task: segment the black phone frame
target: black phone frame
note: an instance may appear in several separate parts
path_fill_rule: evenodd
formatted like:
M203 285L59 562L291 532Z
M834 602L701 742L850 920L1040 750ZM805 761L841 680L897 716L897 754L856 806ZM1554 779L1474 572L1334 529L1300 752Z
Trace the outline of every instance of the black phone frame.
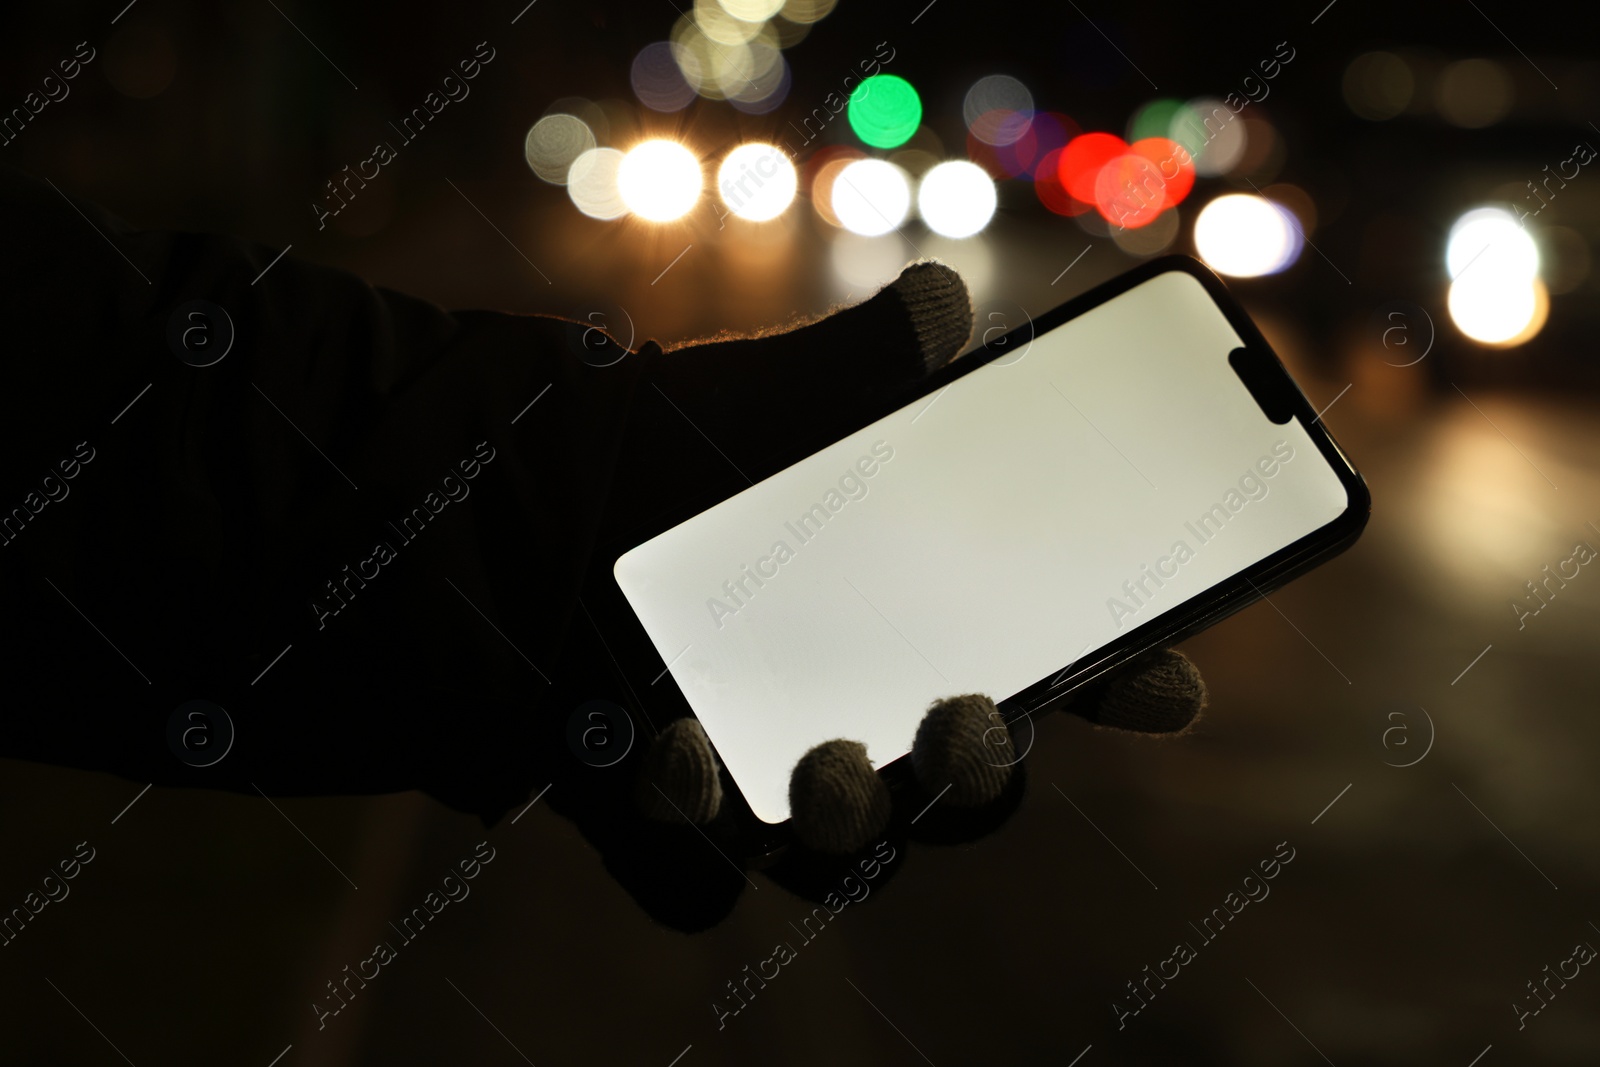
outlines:
M1016 348L1155 277L1179 270L1200 283L1246 347L1258 353L1258 365L1275 366L1282 379L1269 384L1279 405L1298 420L1347 493L1348 505L1336 519L1119 637L1110 644L1080 656L1049 677L996 704L1008 724L1048 710L1130 660L1177 643L1223 620L1345 550L1358 538L1370 517L1371 497L1365 482L1267 341L1222 280L1201 262L1187 255L1173 254L1150 260L1063 303L919 380L913 390L893 398L882 411L830 441L790 451L768 465L761 478L769 477L887 414L938 392L990 362L1013 355ZM618 542L599 546L594 559L606 569L602 581L587 583L608 628L622 626L627 632L620 646L649 649L656 662L617 665L619 671L660 679L660 671L670 674L614 578L612 567L621 554L732 496L742 489L712 498L693 499ZM789 822L769 824L755 816L726 768L721 769L725 811L717 821L724 844L748 857L771 856L791 841ZM894 794L914 790L909 754L879 768ZM671 691L685 708L689 703L674 683Z

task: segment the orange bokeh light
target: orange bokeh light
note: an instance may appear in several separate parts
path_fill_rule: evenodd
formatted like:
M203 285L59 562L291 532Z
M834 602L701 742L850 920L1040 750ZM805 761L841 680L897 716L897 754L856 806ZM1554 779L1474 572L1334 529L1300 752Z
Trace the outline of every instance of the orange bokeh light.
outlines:
M1165 196L1164 207L1174 207L1183 201L1192 189L1195 179L1194 162L1189 152L1183 145L1164 137L1143 138L1131 145L1131 151L1149 160L1157 166L1159 173L1165 184L1164 188Z

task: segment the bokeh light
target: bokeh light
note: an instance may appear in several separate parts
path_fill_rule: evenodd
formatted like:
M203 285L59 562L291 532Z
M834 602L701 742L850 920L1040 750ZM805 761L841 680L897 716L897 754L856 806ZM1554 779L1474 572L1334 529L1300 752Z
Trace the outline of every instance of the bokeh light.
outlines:
M1198 98L1188 102L1175 116L1168 136L1186 147L1193 158L1196 174L1203 177L1219 176L1230 171L1243 157L1247 143L1246 127L1223 101L1213 98Z
M1113 160L1126 154L1129 147L1119 136L1103 132L1088 132L1074 138L1065 146L1058 160L1060 183L1071 196L1087 204L1095 203L1097 179L1102 168Z
M993 217L997 204L997 195L994 182L982 168L970 162L958 160L942 163L931 169L923 178L919 186L917 200L919 214L932 231L945 237L964 238L980 232Z
M1350 110L1359 117L1373 121L1384 121L1401 114L1411 102L1416 82L1410 67L1402 58L1390 52L1374 51L1357 56L1347 67L1343 77L1342 88L1345 101Z
M544 116L530 128L525 138L525 159L528 165L539 178L551 184L567 184L569 171L575 160L584 153L596 147L596 139L589 125L581 119L571 114L557 113Z
M693 17L679 17L669 35L671 52L683 78L699 95L712 100L732 99L749 105L769 100L774 94L787 91L787 70L781 59L779 35L768 25L748 23L732 17L712 0L703 0ZM715 13L705 17L721 21L710 28L699 20L708 10Z
M730 65L721 76L728 101L737 109L752 114L765 114L777 108L787 96L791 82L790 67L776 44L759 39L743 49L748 58L748 70L738 69Z
M784 19L799 24L810 25L829 15L837 5L837 0L785 0L779 14Z
M702 188L703 175L700 161L683 145L671 140L655 139L638 144L623 157L617 173L617 187L623 201L634 214L651 221L666 222L680 218L696 204Z
M1097 172L1093 204L1106 221L1122 228L1137 228L1153 222L1167 206L1166 185L1158 164L1141 154L1130 151L1115 157Z
M996 146L1013 144L1026 133L1031 122L1034 104L1032 95L1022 82L1007 75L992 75L979 79L969 90L963 102L963 118L970 132L983 143Z
M751 221L768 221L782 214L794 200L798 185L798 175L788 156L774 144L748 143L737 147L727 155L718 170L717 185L721 198L735 216Z
M819 216L831 226L839 227L843 225L832 209L832 188L839 174L852 162L867 157L858 149L843 144L820 148L806 163L807 182L813 206Z
M766 24L773 30L780 48L787 49L794 47L807 37L812 27L810 23L800 23L794 22L780 15Z
M1500 64L1488 59L1468 59L1452 63L1444 69L1434 86L1435 103L1443 117L1454 125L1465 128L1482 128L1493 124L1505 116L1511 108L1513 89L1511 80Z
M624 154L615 148L603 147L584 152L573 163L567 175L567 188L569 196L580 211L592 218L608 220L627 214L628 208L621 195L618 185L618 174Z
M901 169L886 161L874 159L858 159L847 164L834 179L830 192L831 210L843 228L862 236L876 236L891 232L905 220L911 205L910 181Z
M695 0L691 18L702 34L718 45L735 45L747 43L755 38L762 28L761 21L750 21L731 15L718 0Z
M1298 258L1301 242L1298 229L1285 209L1263 197L1249 194L1228 194L1211 201L1199 214L1194 225L1194 241L1201 258L1217 272L1237 277L1254 277L1282 271Z
M1143 138L1100 168L1094 180L1094 205L1104 219L1126 230L1147 226L1169 208L1176 208L1194 187L1195 177L1194 165L1186 148L1168 138Z
M753 23L762 23L776 15L784 5L784 0L719 0L721 7L734 18Z
M1548 294L1543 282L1537 278L1525 285L1509 287L1490 286L1477 279L1469 278L1450 285L1447 306L1452 320L1460 331L1470 339L1491 347L1512 347L1527 342L1541 330L1548 315Z
M1525 342L1539 331L1548 312L1548 292L1540 278L1540 258L1537 244L1511 213L1499 207L1481 207L1462 214L1451 228L1446 247L1446 268L1451 280L1447 304L1452 319L1465 336L1481 343L1506 347Z
M1127 140L1134 142L1151 137L1171 137L1174 124L1185 110L1185 105L1180 101L1170 98L1159 98L1142 105L1129 120L1127 131Z
M993 146L984 145L969 134L969 157L988 168L984 159L979 159L976 153L981 144L986 156L991 154L1001 174L1007 177L1032 176L1037 166L1044 156L1063 147L1080 132L1076 123L1066 115L1055 112L1036 112L1031 115L1027 128L1017 140L1009 144Z
M916 90L906 80L895 75L879 74L863 80L851 94L847 112L851 128L863 142L875 148L892 149L904 144L916 132L922 116L922 105Z
M1094 189L1094 203L1103 218L1121 228L1136 229L1152 223L1166 210L1177 206L1191 191L1194 180L1194 165L1186 147L1166 137L1153 136L1142 139L1103 165L1097 173Z
M673 45L661 40L646 46L635 56L630 73L632 87L640 102L652 110L667 113L679 111L691 103L696 95L695 88L685 79L673 52Z
M1446 269L1453 282L1459 280L1470 270L1478 276L1489 278L1498 284L1527 285L1538 275L1540 263L1538 249L1532 238L1511 213L1499 207L1483 207L1467 211L1457 219L1450 230L1446 250Z

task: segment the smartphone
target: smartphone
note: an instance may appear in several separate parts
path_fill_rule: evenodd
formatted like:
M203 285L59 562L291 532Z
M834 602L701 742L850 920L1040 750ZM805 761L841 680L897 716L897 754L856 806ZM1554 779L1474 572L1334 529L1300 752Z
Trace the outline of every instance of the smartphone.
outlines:
M1008 722L1030 715L1135 656L1174 643L1258 599L1352 543L1370 516L1368 489L1261 335L1219 279L1195 259L1171 255L1145 264L962 356L929 378L909 403L619 553L612 568L616 585L657 654L645 674L665 670L701 722L726 771L725 782L754 819L769 828L787 821L789 773L808 748L836 737L862 741L874 766L904 774L917 725L932 702L961 693L988 693Z

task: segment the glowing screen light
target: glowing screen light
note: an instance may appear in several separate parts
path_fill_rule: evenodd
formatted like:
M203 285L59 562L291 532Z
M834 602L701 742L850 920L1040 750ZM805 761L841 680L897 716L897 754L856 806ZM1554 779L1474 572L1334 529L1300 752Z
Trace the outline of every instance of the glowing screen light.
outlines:
M831 187L831 206L833 213L845 229L863 236L876 236L888 233L900 225L909 211L911 200L910 184L904 171L891 163L875 159L860 159L850 163L839 172Z
M997 196L994 182L980 166L966 161L952 161L937 165L928 171L920 183L917 200L919 213L930 229L944 237L963 238L980 232L992 218L997 204Z
M747 143L737 147L727 155L718 170L717 186L722 199L734 215L752 221L768 221L782 214L794 200L798 185L798 175L788 156L777 147L769 144Z
M1238 277L1253 277L1281 271L1298 259L1301 245L1298 227L1285 209L1262 197L1250 194L1223 195L1207 204L1196 219L1194 230L1195 245L1205 262L1220 273Z
M1548 311L1548 295L1539 276L1540 262L1537 245L1512 214L1500 208L1486 207L1465 212L1452 227L1446 247L1446 268L1452 280L1447 301L1448 310L1457 327L1468 337L1486 345L1509 346L1524 343L1541 329Z
M922 105L916 90L904 79L894 75L880 74L865 79L851 94L848 106L848 121L856 134L865 144L885 150L899 147L913 136L921 121Z
M623 201L634 214L651 221L666 222L680 218L694 206L702 189L703 177L700 161L684 146L674 141L659 139L646 141L634 147L623 158L617 172L617 187Z

